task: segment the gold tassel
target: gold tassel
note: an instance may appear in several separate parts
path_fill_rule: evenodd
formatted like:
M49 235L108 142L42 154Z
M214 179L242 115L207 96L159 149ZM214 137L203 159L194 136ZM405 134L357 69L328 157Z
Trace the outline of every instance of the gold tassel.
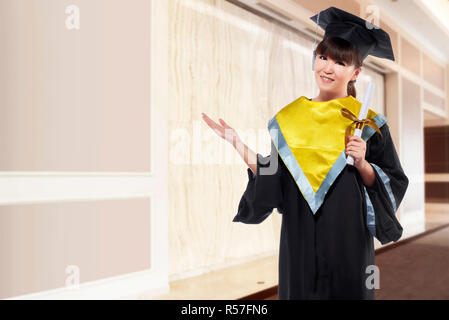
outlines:
M345 148L347 144L349 139L349 136L351 133L353 125L355 124L355 128L357 128L363 130L363 128L367 125L371 127L377 131L378 133L382 135L382 134L376 123L374 119L364 119L360 120L349 110L345 108L342 108L341 111L342 115L347 118L353 121L346 129L345 134Z

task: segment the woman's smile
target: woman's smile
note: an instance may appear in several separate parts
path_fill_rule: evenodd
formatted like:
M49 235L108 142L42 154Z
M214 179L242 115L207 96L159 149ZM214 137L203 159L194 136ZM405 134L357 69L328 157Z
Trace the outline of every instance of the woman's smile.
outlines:
M328 78L324 76L320 76L321 79L323 83L332 83L334 80L330 78Z

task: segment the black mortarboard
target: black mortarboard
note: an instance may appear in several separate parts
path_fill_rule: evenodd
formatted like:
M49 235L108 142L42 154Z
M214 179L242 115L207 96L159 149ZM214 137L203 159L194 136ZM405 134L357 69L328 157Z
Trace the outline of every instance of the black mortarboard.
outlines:
M324 39L328 36L340 37L354 44L358 49L363 60L369 55L375 56L381 58L385 58L394 61L394 56L390 40L388 33L367 21L357 16L335 7L329 7L329 8L310 18L322 28L325 32Z

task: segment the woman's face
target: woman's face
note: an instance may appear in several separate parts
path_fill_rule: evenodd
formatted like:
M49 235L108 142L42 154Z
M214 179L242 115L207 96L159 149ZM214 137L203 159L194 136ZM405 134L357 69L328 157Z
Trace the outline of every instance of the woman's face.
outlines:
M349 65L345 62L341 61L335 61L330 58L320 54L317 54L315 61L315 78L320 89L322 91L338 95L346 95L347 91L347 85L349 81L356 79L362 68L354 69L354 65ZM332 80L327 80L325 77L326 77Z

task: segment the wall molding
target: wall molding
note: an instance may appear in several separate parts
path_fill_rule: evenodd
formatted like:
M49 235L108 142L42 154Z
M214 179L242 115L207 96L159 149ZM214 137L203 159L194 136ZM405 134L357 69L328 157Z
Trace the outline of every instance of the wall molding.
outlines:
M168 281L165 272L161 272L157 270L147 270L145 271L128 274L80 284L77 288L75 287L60 288L52 290L42 291L35 293L17 296L5 299L6 300L85 300L101 300L106 299L110 300L119 299L137 299L142 293L146 296L156 296L169 292Z

